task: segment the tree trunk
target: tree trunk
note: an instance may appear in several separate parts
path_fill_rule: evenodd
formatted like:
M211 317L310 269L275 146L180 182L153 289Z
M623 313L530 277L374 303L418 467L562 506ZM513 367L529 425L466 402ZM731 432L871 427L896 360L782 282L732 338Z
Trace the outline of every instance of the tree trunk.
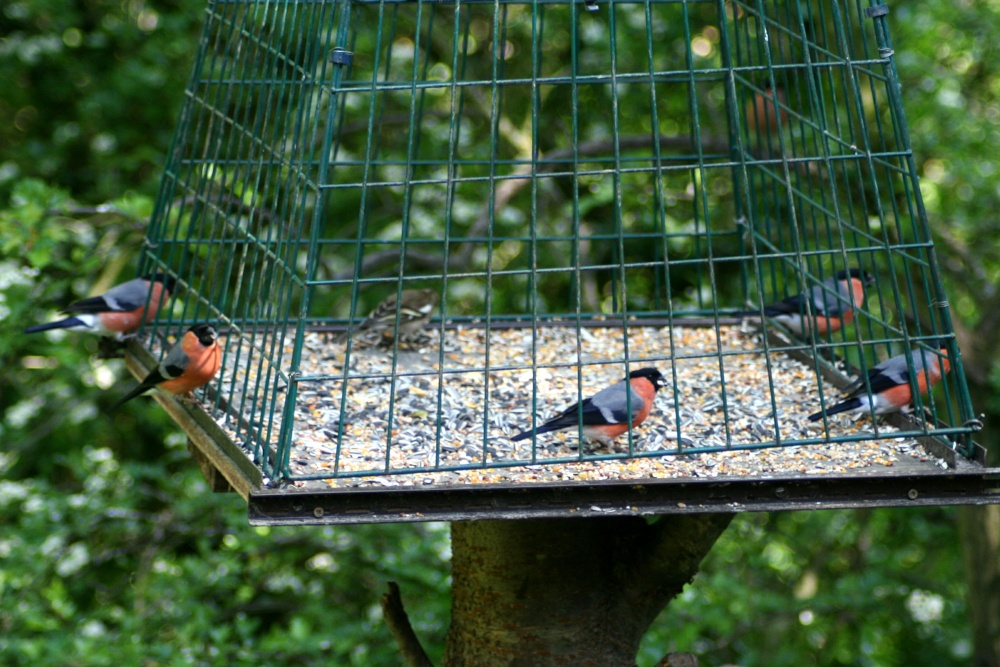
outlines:
M452 524L453 608L444 661L444 667L563 666L633 667L641 637L660 611L696 575L700 562L729 523L731 514L665 516L653 523L634 517L472 522L460 522Z
M964 574L967 585L967 601L973 637L974 655L970 664L974 667L1000 667L1000 509L996 506L972 506L959 509L959 528L965 566ZM983 315L974 327L969 327L959 320L955 321L957 338L961 346L964 367L973 406L984 412L986 425L995 426L1000 420L1000 411L995 406L995 393L990 378L992 369L996 369L1000 360L1000 349L996 344L996 333L1000 320L1000 292L990 289L991 297L978 305ZM1000 439L995 428L985 428L976 435L976 441L987 449L989 467L1000 467ZM975 255L952 254L960 262ZM986 291L973 289L973 295L983 296ZM979 274L986 275L984 266L975 267Z
M962 507L959 511L959 527L965 567L964 572L968 588L967 602L972 630L974 651L971 666L976 667L1000 667L1000 505ZM1000 442L994 434L994 428L978 433L977 441L988 448L988 464L991 468L1000 465L1000 458L997 454ZM973 403L977 407L987 406L991 403L992 391L988 384L970 381ZM998 416L994 415L992 419L987 419L988 423L995 424Z
M966 578L969 586L968 605L973 634L974 656L972 663L973 667L1000 667L1000 506L992 505L977 507L965 507L960 510L959 525L964 557Z

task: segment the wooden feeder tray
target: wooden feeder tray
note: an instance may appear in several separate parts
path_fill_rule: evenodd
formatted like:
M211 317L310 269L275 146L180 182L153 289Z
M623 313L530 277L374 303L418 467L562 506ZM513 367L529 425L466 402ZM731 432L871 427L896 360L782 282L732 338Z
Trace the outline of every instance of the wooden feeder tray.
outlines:
M802 346L775 332L768 337L769 353L762 354L763 337L735 324L676 319L672 325L645 320L628 328L629 367L657 366L675 386L661 390L650 420L606 450L580 442L572 430L514 444L508 437L531 426L532 384L538 386L537 409L543 419L576 400L576 368L549 364L576 358L577 327L508 327L490 330L490 371L483 371L485 329L467 325L435 332L427 346L395 356L383 349L351 351L347 394L339 378L300 385L287 480L271 481L236 436L254 416L215 413L215 401L196 404L157 394L157 399L188 435L190 447L215 491L233 489L247 499L251 524L316 524L633 515L993 503L1000 488L1000 469L984 468L985 452L977 445L968 459L939 433L945 425L928 428L900 414L874 425L869 417L832 417L828 430L804 417L818 408L816 369L821 373L828 402L849 379L828 362L813 360ZM579 330L586 346L583 396L622 377L622 329L613 322L589 321ZM321 367L332 377L343 367L347 351L319 331L307 333L301 370L306 377ZM133 341L127 353L129 368L138 378L153 366L153 355ZM342 395L382 429L369 427L361 417L342 427L334 421ZM225 367L213 386L225 387L254 365ZM384 410L391 393L393 433L389 438ZM524 366L533 349L536 371ZM856 433L854 442L830 439ZM727 386L722 400L720 374Z

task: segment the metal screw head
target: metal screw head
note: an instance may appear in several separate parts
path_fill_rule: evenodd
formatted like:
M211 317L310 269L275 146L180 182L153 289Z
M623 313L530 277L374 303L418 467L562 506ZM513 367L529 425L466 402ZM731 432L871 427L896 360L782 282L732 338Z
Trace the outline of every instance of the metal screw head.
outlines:
M335 64L344 66L349 65L353 62L353 53L341 47L336 47L329 53L329 61Z
M907 497L912 500L914 500L918 498L919 494L917 490L915 489L910 489L907 494Z
M322 507L318 507L314 508L313 513L314 517L319 518L323 517L324 513L324 511Z

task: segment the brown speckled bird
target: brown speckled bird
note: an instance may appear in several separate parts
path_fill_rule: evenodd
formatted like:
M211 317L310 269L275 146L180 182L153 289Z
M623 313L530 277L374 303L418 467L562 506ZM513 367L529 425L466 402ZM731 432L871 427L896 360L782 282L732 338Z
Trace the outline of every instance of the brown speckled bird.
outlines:
M434 289L408 289L402 291L398 308L395 294L390 295L375 308L364 322L352 330L346 331L335 340L339 343L345 343L349 336L353 336L355 344L368 345L391 345L397 337L396 330L396 313L399 312L398 338L400 343L410 343L417 342L422 334L422 330L430 319L438 304L439 296Z

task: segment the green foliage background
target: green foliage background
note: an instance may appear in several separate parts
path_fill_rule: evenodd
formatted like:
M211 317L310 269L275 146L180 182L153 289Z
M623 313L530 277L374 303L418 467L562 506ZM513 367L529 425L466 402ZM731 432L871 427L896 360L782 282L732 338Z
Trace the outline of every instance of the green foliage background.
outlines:
M194 1L21 0L0 6L0 151L0 541L0 663L12 665L85 665L400 664L380 617L378 599L387 580L399 580L410 615L435 660L439 659L448 622L448 530L437 524L268 530L249 528L239 498L209 494L172 423L150 402L136 401L112 419L103 413L126 376L120 361L95 359L95 340L54 335L22 336L24 325L53 316L56 307L131 275L200 29L203 3ZM702 574L664 614L647 636L640 664L653 665L666 650L693 650L708 665L964 665L971 651L954 509L926 509L739 516L705 562ZM916 153L921 158L922 188L936 232L972 375L977 407L998 416L995 334L986 319L996 308L1000 245L997 227L1000 119L999 4L933 1L892 7L891 23Z

